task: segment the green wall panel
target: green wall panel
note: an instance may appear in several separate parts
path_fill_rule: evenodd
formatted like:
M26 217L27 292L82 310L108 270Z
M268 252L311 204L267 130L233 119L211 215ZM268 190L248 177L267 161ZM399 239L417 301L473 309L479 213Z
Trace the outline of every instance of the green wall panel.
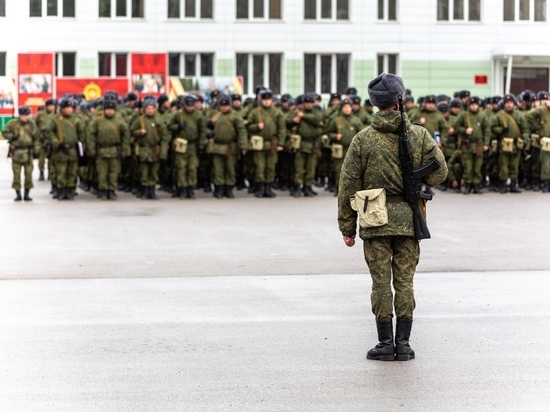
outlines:
M363 101L367 96L367 87L369 82L373 79L374 75L374 61L357 60L353 62L354 73L354 77L351 86L356 88L359 96L363 98ZM343 91L338 91L343 93Z
M217 63L217 76L220 77L232 77L235 75L234 72L234 61L231 59L219 59Z
M302 64L301 60L286 60L286 90L283 90L283 93L288 93L295 97L303 93L302 70Z
M401 61L401 71L406 87L411 90L413 97L417 98L423 96L430 94L445 94L452 96L456 91L465 90L469 90L473 95L477 95L483 98L491 95L491 61ZM475 85L475 75L483 75L487 76L488 81L486 85Z
M92 58L83 58L79 60L80 66L80 77L96 77L96 75L95 64L96 60Z

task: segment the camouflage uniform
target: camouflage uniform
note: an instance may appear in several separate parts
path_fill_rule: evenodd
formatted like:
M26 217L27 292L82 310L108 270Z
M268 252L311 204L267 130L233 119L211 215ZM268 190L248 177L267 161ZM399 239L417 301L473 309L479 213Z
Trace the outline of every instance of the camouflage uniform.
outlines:
M341 173L338 201L338 217L339 229L345 237L355 235L357 224L357 213L351 208L350 197L358 191L377 188L385 188L387 197L388 224L379 227L361 228L359 234L364 241L364 251L366 260L373 282L371 298L372 310L377 320L388 320L392 318L394 305L397 318L412 319L415 304L413 286L413 279L420 252L418 242L414 237L413 216L411 206L403 200L403 182L399 157L398 136L398 128L400 124L400 113L396 111L379 111L375 116L372 125L355 136L344 160ZM444 181L447 175L447 169L444 157L434 140L424 128L413 125L406 119L411 154L415 169L435 159L441 164L440 169L423 179L424 183L434 186ZM391 287L392 273L395 292L395 304Z
M540 178L542 191L546 193L550 191L550 151L545 151L540 148L541 144L540 139L547 137L550 137L550 121L546 121L550 118L549 116L550 108L545 105L532 110L527 116L528 121L532 132L539 137L532 136L532 142L531 155L536 151L540 154ZM530 173L535 173L537 167L533 167Z

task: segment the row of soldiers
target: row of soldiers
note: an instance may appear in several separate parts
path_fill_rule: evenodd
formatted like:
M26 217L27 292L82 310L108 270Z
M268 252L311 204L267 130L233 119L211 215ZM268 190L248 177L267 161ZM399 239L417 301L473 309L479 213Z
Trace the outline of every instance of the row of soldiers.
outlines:
M202 96L187 94L170 103L166 96L147 97L141 102L133 92L122 99L114 92L108 92L95 102L78 101L74 96L66 96L58 102L52 99L47 101L43 111L33 118L28 107L19 108L20 117L8 123L1 132L9 141L14 175L13 186L16 192L16 200L31 200L33 158L38 158L40 180L44 180L46 159L52 187L51 194L59 200L73 200L77 187L95 193L100 199L117 199L116 189L134 193L144 199L157 199L157 186L179 198L194 198L196 188L212 191L215 198L234 198L233 189L246 189L257 198L277 196L273 189L289 190L293 197L318 195L312 187L317 175L317 184L322 180L335 193L341 165L348 146L356 133L371 123L372 113L362 106L354 88L346 89L346 96L332 95L330 107L324 111L321 106L321 95L307 93L295 99L285 94L276 102L270 89L258 86L255 99L244 99L239 94L227 95L214 90L211 94L211 104L206 108ZM25 172L24 193L21 197L21 169Z
M502 193L521 193L520 187L530 190L550 192L550 123L546 122L548 114L549 93L544 91L536 93L527 89L517 96L510 94L496 96L483 100L476 96L471 96L468 90L460 92L452 99L446 96L430 95L418 100L416 106L411 96L405 98L405 106L410 120L425 127L439 143L445 155L449 171L447 182L437 188L444 190L451 188L458 192L481 194L483 186L488 186L490 190Z

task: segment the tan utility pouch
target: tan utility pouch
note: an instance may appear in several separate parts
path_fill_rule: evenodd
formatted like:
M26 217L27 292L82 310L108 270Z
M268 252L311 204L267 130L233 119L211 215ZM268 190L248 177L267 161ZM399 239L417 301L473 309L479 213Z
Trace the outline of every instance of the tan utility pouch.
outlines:
M541 140L541 150L546 152L550 152L550 137L542 137Z
M524 148L525 144L524 140L521 138L517 138L516 145L517 149L521 151Z
M187 151L188 142L186 139L180 138L176 138L174 142L174 151L177 153L185 154Z
M382 189L374 189L359 191L350 197L351 206L353 210L357 211L360 217L359 223L361 228L377 227L385 225L388 223L388 217L386 205L386 194L385 189L381 188Z
M337 159L342 159L344 150L343 149L343 145L339 144L333 144L331 147L331 152L332 158Z
M135 153L135 156L139 156L139 145L135 145L134 147L135 151L134 149Z
M329 148L331 147L330 143L330 139L328 135L326 134L325 134L321 136L321 141L323 149L324 148Z
M501 148L502 152L507 153L512 153L514 150L514 139L512 138L502 138L501 144Z
M227 155L228 149L229 149L229 145L227 144L221 144L215 143L214 142L212 154L223 155Z
M498 147L498 140L494 139L491 142L491 150L493 153L497 151Z
M208 141L205 149L206 153L211 154L213 153L214 149L214 139L208 139Z
M299 150L300 149L301 141L301 135L297 134L291 134L290 139L290 143L291 149Z
M264 140L262 136L254 135L250 137L251 149L255 151L259 151L263 150L264 144Z
M531 146L534 148L540 148L541 146L541 139L540 135L536 134L531 134Z

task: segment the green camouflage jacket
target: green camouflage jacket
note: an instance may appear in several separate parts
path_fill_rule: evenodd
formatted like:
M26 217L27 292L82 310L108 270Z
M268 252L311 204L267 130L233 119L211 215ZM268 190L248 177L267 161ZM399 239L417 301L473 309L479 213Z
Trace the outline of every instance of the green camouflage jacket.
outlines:
M101 158L118 158L131 155L131 140L129 132L129 128L124 118L117 113L112 118L108 118L104 115L95 117L89 124L88 132L87 151L89 155L93 157L97 156Z
M358 133L354 138L345 158L341 171L338 199L338 218L339 228L344 236L350 236L356 234L357 222L357 213L351 208L350 197L358 191L369 189L384 188L388 196L403 195L403 181L399 157L398 130L401 120L399 111L380 111L375 116L372 125ZM428 163L435 158L441 165L438 170L422 179L424 183L434 186L443 182L447 175L447 168L443 154L432 137L423 127L412 125L406 116L407 130L411 155L413 159L413 167L417 168ZM388 218L388 224L379 227L369 228L360 228L359 236L363 239L385 236L414 236L412 210L409 204L405 202L387 204Z

